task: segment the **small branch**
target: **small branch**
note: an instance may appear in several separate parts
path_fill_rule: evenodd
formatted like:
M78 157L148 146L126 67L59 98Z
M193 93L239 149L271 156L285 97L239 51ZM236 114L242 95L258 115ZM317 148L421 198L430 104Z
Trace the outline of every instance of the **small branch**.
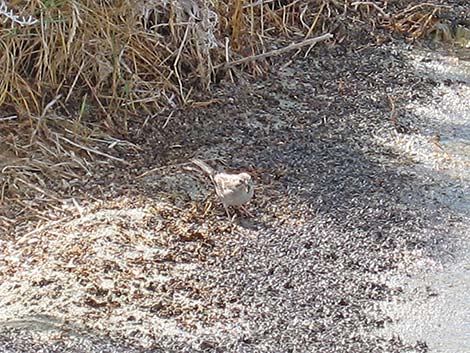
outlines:
M396 111L395 104L395 100L393 96L387 95L389 102L390 107L391 109L390 118L390 122L394 125L398 124L397 123Z
M62 96L62 94L59 94L52 100L47 104L43 111L41 115L41 118L43 118L45 117L47 112L55 105Z
M24 243L29 240L31 236L37 233L41 232L65 221L67 221L73 219L69 216L68 216L58 220L50 222L48 222L25 234L19 239L17 240L16 245L20 245Z
M451 6L445 5L441 5L429 3L422 3L417 5L416 5L406 9L401 13L399 14L403 14L407 13L412 12L418 8L429 6L437 9L450 9L453 7Z
M355 6L356 10L359 5L363 5L372 6L385 17L388 18L390 17L389 14L385 13L385 11L375 3L371 1L359 1L351 3L351 6Z
M244 9L257 6L260 5L265 5L274 2L274 0L260 0L254 3L248 4L243 6L243 10Z
M15 179L21 182L27 186L33 189L47 197L48 197L56 201L60 202L63 200L61 200L52 194L52 192L43 190L37 186L30 183L20 178L17 178Z
M149 170L141 174L136 177L138 179L142 178L155 172L173 167L180 167L190 165L193 163L191 162L182 162L184 163L179 163L168 165L156 167Z
M107 158L113 160L123 163L127 165L128 165L132 164L120 158L118 158L100 151L74 142L65 137L61 136L58 136L59 138L72 145L76 147L84 150L90 153L96 154Z
M222 64L216 65L213 69L226 68L233 67L239 65L249 62L257 60L264 59L268 57L276 56L292 50L295 50L307 46L315 44L318 42L327 40L332 38L334 36L330 33L327 33L318 37L307 39L301 42L292 44L287 46L283 48L272 50L272 51L256 55L229 62Z

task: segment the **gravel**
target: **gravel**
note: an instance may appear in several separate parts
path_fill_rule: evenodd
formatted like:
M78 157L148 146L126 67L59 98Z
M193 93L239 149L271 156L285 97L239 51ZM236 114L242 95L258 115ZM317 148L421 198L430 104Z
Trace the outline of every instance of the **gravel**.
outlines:
M221 85L212 93L219 102L204 108L189 108L174 115L163 131L156 123L132 141L144 148L144 153L132 156L134 167L131 171L117 168L114 172L118 197L127 196L131 201L119 207L137 207L134 203L152 204L163 200L174 207L171 212L156 211L144 228L159 237L161 228L152 228L158 221L184 225L182 233L206 229L210 237L177 237L165 246L176 246L183 260L167 259L168 276L177 278L176 269L183 264L188 265L177 286L161 287L142 299L130 295L123 309L142 317L144 322L156 317L167 319L178 328L172 332L133 332L125 328L126 321L110 322L107 318L112 309L96 309L95 316L85 316L64 306L60 310L40 306L41 314L66 317L68 323L44 330L33 329L27 324L15 327L6 319L0 334L0 352L350 352L426 352L426 343L405 344L398 336L388 340L375 334L389 319L377 309L377 303L401 294L401 287L390 287L381 278L387 273L407 266L418 258L436 256L436 250L445 240L443 234L458 219L441 206L438 200L430 201L427 195L428 180L399 168L413 162L404 154L399 154L382 142L400 135L420 135L406 106L411 101L430 102L434 80L417 74L403 54L414 48L398 41L386 44L357 47L345 45L318 48L307 57L285 63L277 61L268 77L256 79L239 78L236 85ZM257 196L250 209L256 216L250 220L239 218L232 226L217 203L205 214L200 206L209 201L195 198L183 176L189 174L178 165L195 156L224 160L229 168L249 170L258 182ZM164 305L149 309L165 292L165 300L181 305L180 310L169 311ZM175 165L140 180L135 177L156 165ZM31 314L28 306L45 298L30 299L23 304L25 313ZM67 300L67 294L57 292L54 301ZM80 322L81 334L69 322ZM15 281L11 280L7 290L15 291ZM168 182L174 175L174 182L158 183L164 175ZM129 234L126 226L121 226L119 234ZM195 255L199 248L205 249L204 255ZM149 262L145 271L155 270ZM185 309L184 300L192 302ZM134 281L146 281L137 276ZM131 228L140 226L130 222Z

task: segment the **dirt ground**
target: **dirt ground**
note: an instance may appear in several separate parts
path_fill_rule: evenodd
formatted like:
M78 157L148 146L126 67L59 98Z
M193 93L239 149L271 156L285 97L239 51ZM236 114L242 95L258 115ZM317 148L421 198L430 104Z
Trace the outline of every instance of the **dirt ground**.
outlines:
M373 333L390 319L376 308L376 303L400 295L401 288L387 286L378 275L399 269L404 270L418 259L437 258L447 230L460 218L427 196L429 181L397 167L415 162L382 143L402 135L421 135L406 107L409 101L431 102L436 99L431 93L436 81L417 74L402 56L413 46L397 39L376 46L367 40L330 47L321 45L307 55L287 56L273 62L271 70L264 78L236 77L236 84L222 83L208 95L196 97L202 103L133 126L130 140L138 149L120 153L130 165L115 164L114 168L95 168L93 174L77 182L75 201L76 215L49 222L17 239L0 241L4 249L0 263L3 280L0 284L0 347L5 352L426 352L426 343L404 344L398 336L387 340ZM256 181L256 198L248 208L255 216L250 219L241 215L231 223L215 197L208 179L188 162L196 156L220 168L249 171ZM432 133L429 132L429 147L433 146Z

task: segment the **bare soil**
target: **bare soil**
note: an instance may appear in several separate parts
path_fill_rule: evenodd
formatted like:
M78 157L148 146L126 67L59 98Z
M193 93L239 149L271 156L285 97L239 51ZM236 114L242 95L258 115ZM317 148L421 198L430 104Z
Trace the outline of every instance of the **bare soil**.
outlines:
M401 288L386 285L378 275L407 266L418 258L437 256L437 250L446 240L443 233L460 218L427 197L427 181L396 167L414 163L380 142L400 135L421 134L404 106L411 100L435 100L430 91L437 81L418 75L402 56L412 46L392 37L385 43L375 45L360 31L356 40L333 47L320 46L304 58L301 53L272 62L272 68L265 77L237 76L235 84L224 81L210 93L197 97L198 104L133 125L129 139L139 150L120 153L131 165L98 168L77 184L75 214L27 231L23 237L1 240L0 281L0 347L5 352L426 352L426 343L404 344L398 336L388 340L372 333L389 319L376 308L376 303L400 294ZM231 223L214 197L210 182L188 162L196 156L220 168L249 171L257 181L256 197L249 208L253 219L240 215Z

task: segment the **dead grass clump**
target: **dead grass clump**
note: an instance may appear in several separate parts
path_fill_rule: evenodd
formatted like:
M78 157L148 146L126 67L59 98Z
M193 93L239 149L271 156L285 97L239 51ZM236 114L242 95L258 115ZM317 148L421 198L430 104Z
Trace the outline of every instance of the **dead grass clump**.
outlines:
M0 63L3 86L0 91L0 103L6 104L12 112L26 112L30 114L41 114L48 103L59 94L63 94L60 105L78 107L85 92L99 109L100 120L104 118L109 126L122 129L122 121L115 121L118 112L143 111L152 114L164 107L185 103L197 85L207 88L212 80L215 65L238 58L257 54L266 51L265 40L276 38L280 33L301 38L309 30L308 36L324 30L323 26L313 29L319 22L313 7L294 2L281 6L276 2L244 5L243 1L204 1L198 2L190 0L164 1L74 1L46 2L35 0L26 2L17 2L9 7L13 13L30 14L35 18L28 24L23 26L7 17L0 27L0 44L4 50Z
M48 103L60 93L62 97L59 103L65 106L79 107L85 92L99 109L99 117L107 119L109 126L122 130L123 122L116 118L117 112L142 111L153 114L165 107L187 102L193 89L198 85L207 88L213 79L214 67L222 63L270 51L269 41L283 36L300 40L334 29L337 18L349 14L373 21L378 25L419 36L441 8L430 4L413 6L395 14L388 14L386 9L370 2L322 1L251 1L141 0L116 2L110 0L90 1L46 1L12 1L0 15L3 19L0 29L0 42L3 52L0 61L1 74L0 103L7 105L12 112L26 112L30 114L41 114ZM13 14L33 15L29 22L18 22L7 16L8 10ZM252 67L259 72L262 67Z
M33 118L21 120L13 117L8 121L2 121L5 134L2 138L0 146L0 202L1 206L0 221L0 233L8 234L12 230L14 225L21 224L25 226L30 222L39 220L39 227L43 221L63 216L71 211L77 211L79 198L71 196L79 185L84 183L92 177L97 177L91 162L96 157L101 157L101 165L114 160L123 163L127 162L111 155L113 149L133 147L128 142L122 141L105 134L98 126L91 125L85 126L77 120L66 119L56 115L50 114L46 117Z

